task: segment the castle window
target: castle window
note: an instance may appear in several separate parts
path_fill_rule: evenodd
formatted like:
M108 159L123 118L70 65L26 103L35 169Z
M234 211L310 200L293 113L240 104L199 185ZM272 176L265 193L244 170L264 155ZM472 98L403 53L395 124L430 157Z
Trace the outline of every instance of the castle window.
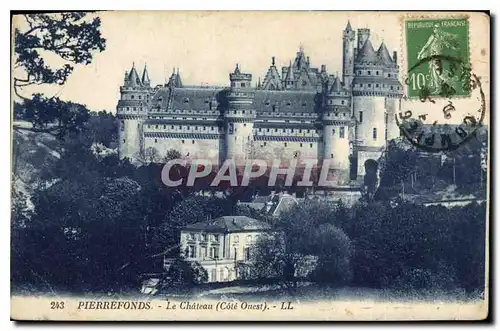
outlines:
M143 96L139 95L139 99L142 99L142 97Z
M195 126L195 130L198 130L198 126Z
M179 129L182 129L182 126L179 125Z
M174 126L172 124L171 129L174 129Z
M267 132L270 132L270 129L268 127Z
M164 125L163 128L166 129L166 125Z
M257 130L260 132L263 130L260 128Z
M158 125L157 126L156 124L155 129L158 129Z
M311 148L313 148L313 144L311 142L310 147Z
M376 84L376 87L379 87L379 84Z
M274 105L273 104L272 109L273 112L276 111L276 105Z
M195 140L192 140L192 144L195 144Z
M363 88L363 84L359 84L361 88L362 86Z
M134 99L134 95L131 95L131 99Z
M379 75L379 71L376 71L376 75Z
M389 79L391 76L391 74L389 72L388 75Z
M343 100L342 99L341 104L344 105L345 101Z
M329 100L328 104L329 103L331 106L333 104L333 100Z
M157 143L157 139L155 139L154 142Z
M187 98L184 98L183 102L185 103L189 103L189 98L185 97Z
M181 140L181 143L184 144L185 142L185 140Z
M304 144L300 143L300 147L303 147L303 145Z
M361 75L362 73L361 69L360 71L359 69L358 74Z
M148 123L148 129L151 127Z
M303 102L302 105L304 107L308 104L305 102Z
M308 128L307 133L310 133L310 129L309 130Z
M287 147L287 143L284 143L284 147Z
M285 120L286 124L287 123L291 122L289 120Z
M206 100L204 101L206 105L207 104L209 103L209 100Z
M390 86L390 89L393 90L393 86Z
M245 114L245 110L242 110L242 114Z
M133 110L136 111L137 109L137 107L134 107Z
M346 113L343 113L344 118L346 115Z
M184 117L181 119L186 120L187 120L187 117Z
M215 130L214 129L214 127L211 127L211 131Z
M338 117L338 113L335 113L335 116Z
M138 122L137 127L138 128L140 128L140 124Z
M243 81L241 84L242 89L243 88L247 86L246 85Z
M262 144L265 146L268 144L265 142Z
M286 104L287 106L291 106L291 102L289 100Z
M359 111L359 122L362 123L363 121L363 112L361 111Z
M371 75L371 71L367 71L368 75Z
M345 127L340 127L339 136L340 138L344 138L345 136Z
M123 139L123 143L127 142L125 141L127 140Z
M278 129L275 129L275 132L278 132Z
M371 84L368 84L368 87L371 87Z
M302 129L299 129L299 133L302 133Z
M124 131L124 121L121 121L121 131Z
M233 114L236 114L238 112L235 110L234 109Z
M400 87L398 85L397 90L400 90Z
M377 128L373 128L373 140L376 140L377 138Z

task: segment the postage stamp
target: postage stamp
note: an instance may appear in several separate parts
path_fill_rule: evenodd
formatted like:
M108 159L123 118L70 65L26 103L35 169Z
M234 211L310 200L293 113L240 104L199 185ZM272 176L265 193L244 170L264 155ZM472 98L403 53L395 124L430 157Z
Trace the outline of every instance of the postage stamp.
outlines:
M428 96L436 97L465 96L469 95L469 74L470 67L469 44L469 24L467 18L444 18L440 19L409 19L405 21L406 44L407 50L407 68L408 74L407 83L407 97L412 98L420 98Z
M13 12L11 212L11 316L12 320L85 321L347 321L485 320L489 313L489 277L490 135L490 17L484 13L324 12L107 11L103 12ZM291 24L301 29L282 29Z

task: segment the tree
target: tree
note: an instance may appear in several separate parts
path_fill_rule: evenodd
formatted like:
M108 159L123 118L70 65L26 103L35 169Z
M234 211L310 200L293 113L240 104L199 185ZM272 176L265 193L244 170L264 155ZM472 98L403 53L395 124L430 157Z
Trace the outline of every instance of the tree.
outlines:
M22 95L22 89L29 86L47 84L54 84L63 85L73 70L75 64L82 64L87 65L91 63L95 52L102 52L105 48L105 39L101 37L100 27L102 22L99 17L89 18L90 14L79 12L66 12L62 13L38 14L27 14L16 16L14 36L14 92L23 101L22 110L19 104L16 108L16 116L20 116L33 124L33 129L50 133L62 137L68 130L77 129L88 119L88 114L83 110L81 105L63 102L57 97L48 98L39 93L30 98ZM63 63L59 65L48 65L45 58L48 53L58 56ZM56 129L49 126L56 121Z

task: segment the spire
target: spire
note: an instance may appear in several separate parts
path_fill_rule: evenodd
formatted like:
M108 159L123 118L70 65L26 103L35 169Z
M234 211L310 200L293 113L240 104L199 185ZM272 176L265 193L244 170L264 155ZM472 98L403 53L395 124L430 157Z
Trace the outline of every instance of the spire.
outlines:
M147 69L147 64L145 64L144 67L142 78L142 84L148 86L150 85L150 80Z
M133 65L131 69L129 74L128 79L129 86L134 87L141 86L141 82L139 78L138 74L135 68L135 62L133 62Z
M294 75L291 61L290 61L287 73L285 80L288 85L289 80L290 81L294 81L295 79L294 80Z
M382 63L388 65L393 63L393 61L384 43L383 40L378 50L377 51L377 55L379 59L380 59Z
M234 72L236 74L240 74L241 73L239 67L238 63L237 62Z
M350 23L350 20L348 20L346 27L344 31L349 32L353 31Z
M275 58L276 57L272 56L272 61L271 65L274 66L275 66Z
M338 76L336 76L333 82L332 87L331 86L330 92L341 92L341 84L339 79Z
M257 88L260 89L261 87L261 80L259 76L258 81Z

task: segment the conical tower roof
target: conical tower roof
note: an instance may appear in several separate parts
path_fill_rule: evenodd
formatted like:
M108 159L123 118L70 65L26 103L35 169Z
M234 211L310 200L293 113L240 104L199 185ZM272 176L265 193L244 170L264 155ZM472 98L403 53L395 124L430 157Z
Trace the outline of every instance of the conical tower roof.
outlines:
M377 51L377 55L381 62L386 65L389 65L393 63L393 61L386 47L384 42L382 42L378 50Z
M358 54L357 59L358 62L362 62L377 63L378 61L377 56L370 40L368 39L364 44Z
M149 86L150 84L150 80L147 69L147 65L145 64L142 76L142 83L143 85L147 85Z
M349 20L348 21L346 27L344 31L348 32L353 31Z
M287 73L285 80L286 81L293 81L295 80L293 70L291 61L290 61Z
M346 92L347 91L343 86L338 76L337 75L334 79L329 92L332 93Z
M135 68L135 64L133 64L133 66L129 74L128 81L129 79L129 86L136 87L141 86L141 83L137 72Z

